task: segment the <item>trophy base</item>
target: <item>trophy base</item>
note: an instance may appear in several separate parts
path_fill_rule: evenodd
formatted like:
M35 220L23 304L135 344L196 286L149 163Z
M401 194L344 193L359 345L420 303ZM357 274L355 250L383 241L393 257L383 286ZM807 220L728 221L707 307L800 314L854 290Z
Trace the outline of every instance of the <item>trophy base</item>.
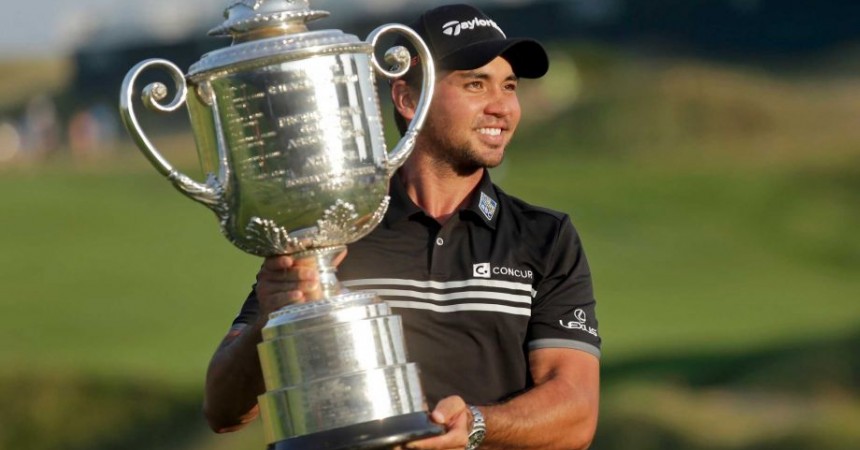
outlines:
M435 436L444 433L442 427L432 422L426 412L416 412L368 422L356 424L325 431L289 438L269 445L266 450L356 450L389 449L396 445L424 438Z

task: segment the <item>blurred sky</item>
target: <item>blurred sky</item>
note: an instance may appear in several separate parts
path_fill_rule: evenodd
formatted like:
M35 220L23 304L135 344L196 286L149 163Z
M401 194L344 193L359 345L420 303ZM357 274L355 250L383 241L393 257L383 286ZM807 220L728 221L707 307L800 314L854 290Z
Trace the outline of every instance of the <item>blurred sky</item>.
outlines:
M234 0L35 0L35 1L8 1L0 18L0 28L3 32L3 37L0 41L0 58L48 57L68 54L80 45L96 38L101 43L108 45L115 42L135 40L154 36L166 39L175 39L188 35L190 30L207 29L220 23L222 10ZM331 11L334 18L341 14L373 13L404 8L427 8L439 4L454 3L460 0L311 0L311 7ZM469 0L476 5L490 3L523 4L537 0Z

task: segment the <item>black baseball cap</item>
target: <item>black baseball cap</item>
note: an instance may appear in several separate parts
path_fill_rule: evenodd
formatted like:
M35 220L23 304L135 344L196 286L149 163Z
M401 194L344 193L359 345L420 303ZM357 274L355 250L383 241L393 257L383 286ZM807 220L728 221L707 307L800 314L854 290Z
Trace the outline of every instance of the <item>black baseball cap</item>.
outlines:
M422 37L434 58L437 69L448 70L470 70L484 66L498 56L504 57L511 65L516 76L526 78L540 78L548 71L549 63L546 51L538 41L525 38L508 38L499 26L482 11L472 6L463 4L454 4L434 8L424 13L409 26Z

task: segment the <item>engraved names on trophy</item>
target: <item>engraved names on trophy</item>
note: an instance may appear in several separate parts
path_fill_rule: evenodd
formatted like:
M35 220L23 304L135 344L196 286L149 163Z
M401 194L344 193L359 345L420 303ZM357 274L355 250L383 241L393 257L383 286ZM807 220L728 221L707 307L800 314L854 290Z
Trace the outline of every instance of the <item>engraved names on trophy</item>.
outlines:
M246 178L261 181L279 181L284 188L305 185L326 186L326 179L340 179L336 184L359 177L377 175L381 172L369 149L373 144L369 142L366 106L363 102L361 79L349 58L331 57L324 66L309 69L307 64L289 68L289 63L281 66L282 71L275 76L257 75L258 79L242 76L240 80L233 80L228 89L230 95L225 113L226 130L231 136L231 141L242 150L236 166L246 174Z
M328 325L294 333L274 339L265 340L259 347L264 362L263 373L267 389L279 389L299 384L333 374L343 374L393 365L407 363L404 347L401 343L401 321L399 316L389 315L367 319ZM374 352L368 352L366 348L369 344L373 344Z

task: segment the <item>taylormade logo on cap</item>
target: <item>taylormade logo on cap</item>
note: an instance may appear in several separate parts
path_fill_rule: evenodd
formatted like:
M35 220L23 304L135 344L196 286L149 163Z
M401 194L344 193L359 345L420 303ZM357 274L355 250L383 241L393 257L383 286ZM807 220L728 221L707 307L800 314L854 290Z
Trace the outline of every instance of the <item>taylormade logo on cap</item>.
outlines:
M459 36L463 30L472 30L478 27L492 27L501 33L504 38L506 38L505 34L497 24L493 20L487 19L481 19L477 17L467 21L452 20L446 23L442 26L442 31L445 35L452 36Z

